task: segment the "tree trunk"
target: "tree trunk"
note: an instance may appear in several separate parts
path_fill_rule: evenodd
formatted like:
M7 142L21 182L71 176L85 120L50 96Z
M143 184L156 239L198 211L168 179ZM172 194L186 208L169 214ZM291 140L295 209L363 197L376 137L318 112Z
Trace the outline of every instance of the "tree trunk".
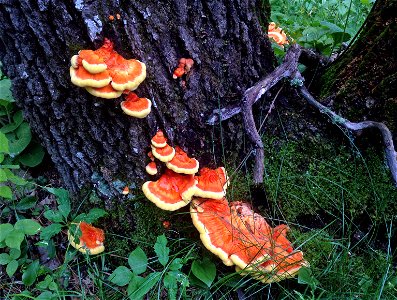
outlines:
M329 68L320 81L321 96L328 99L335 110L351 120L356 121L368 119L385 123L393 133L397 133L397 24L397 0L387 0L376 2L364 25L357 41Z
M64 1L0 0L0 56L5 74L12 80L12 91L17 102L23 109L25 117L49 153L67 188L75 192L88 184L94 184L103 195L111 196L119 192L119 186L139 184L146 178L145 168L151 137L159 129L164 129L171 143L180 146L204 165L221 163L221 148L235 155L241 147L243 134L241 118L237 117L222 123L222 137L218 126L207 126L206 121L212 110L239 102L245 90L273 69L274 60L270 45L263 30L270 10L267 1L255 0L228 1L224 0L204 1L167 1L162 3L142 1L90 1L86 0ZM115 49L126 58L137 58L147 65L147 78L137 90L138 96L150 98L155 106L146 119L136 119L123 114L119 106L120 100L103 100L90 95L86 91L71 84L69 74L70 58L81 49L97 49L102 45L104 38L108 38L115 43ZM186 82L171 79L180 57L190 57L194 59L194 67ZM110 20L109 15L115 16L114 20Z

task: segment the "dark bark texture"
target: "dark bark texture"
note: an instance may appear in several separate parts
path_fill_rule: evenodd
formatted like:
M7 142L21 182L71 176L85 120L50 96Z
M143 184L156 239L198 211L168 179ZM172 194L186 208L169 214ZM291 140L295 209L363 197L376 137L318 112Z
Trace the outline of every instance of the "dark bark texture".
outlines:
M397 131L397 8L397 0L378 0L375 4L363 27L357 40L327 71L320 81L322 93L322 98L327 98L332 108L353 121L360 121L368 119L385 123L395 135Z
M172 145L179 145L203 164L221 164L220 154L221 144L218 132L220 125L210 126L204 122L215 108L239 104L244 91L273 69L273 54L262 25L267 23L268 7L263 6L266 1L254 0L229 1L225 0L203 1L123 1L111 0L92 1L84 0L66 1L44 0L0 1L0 56L5 74L11 78L13 94L17 102L23 109L25 116L49 153L66 186L75 192L87 184L105 185L112 188L108 191L109 197L117 192L114 182L118 179L127 184L140 184L146 177L145 169L151 136L160 128L164 129ZM146 119L136 119L123 114L119 106L120 100L108 100L96 98L82 89L71 84L69 76L70 57L82 49L95 49L100 47L105 36L114 42L116 51L125 57L139 59L147 65L147 78L137 90L138 96L150 98L154 105L151 114ZM224 150L236 153L241 146L243 133L241 118L237 117L222 123ZM194 68L184 84L181 79L173 80L172 73L180 57L192 57L195 62ZM109 20L109 15L116 16L113 21Z

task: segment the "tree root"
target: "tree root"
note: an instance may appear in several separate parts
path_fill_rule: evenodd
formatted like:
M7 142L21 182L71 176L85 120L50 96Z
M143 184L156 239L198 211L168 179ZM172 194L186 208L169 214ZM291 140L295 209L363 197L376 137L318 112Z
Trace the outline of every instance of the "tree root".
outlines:
M301 56L308 56L308 51L295 43L289 49L284 59L283 63L267 76L245 92L240 106L226 108L215 110L206 123L212 125L218 122L228 119L241 112L246 132L250 140L254 144L255 160L253 175L254 183L259 184L263 183L264 167L264 150L262 140L256 127L252 109L253 104L258 101L261 97L280 81L285 78L290 78L292 85L296 86L299 92L308 103L329 116L333 122L345 128L354 134L358 134L361 130L369 128L376 128L381 132L385 149L387 162L395 184L397 187L397 154L394 147L393 138L391 133L387 126L382 123L372 121L352 122L340 116L317 101L314 98L303 84L304 79L298 69L298 62Z

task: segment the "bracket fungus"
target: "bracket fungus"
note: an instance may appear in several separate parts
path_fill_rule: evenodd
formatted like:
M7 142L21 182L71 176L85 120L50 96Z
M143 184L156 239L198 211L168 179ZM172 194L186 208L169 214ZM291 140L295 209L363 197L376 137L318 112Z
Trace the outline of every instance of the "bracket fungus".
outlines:
M105 39L103 46L96 50L81 50L78 55L74 55L71 59L70 75L72 83L80 87L86 88L89 92L95 96L108 99L119 97L124 90L134 91L146 77L146 65L138 60L132 59L125 59L114 50L113 44L109 39Z
M153 161L151 161L146 167L146 172L150 175L156 175L157 173L157 166L155 162Z
M175 155L172 160L166 163L166 166L170 169L177 173L188 174L194 174L198 172L199 167L199 163L196 159L188 157L188 156L179 146L175 146Z
M170 161L174 158L175 154L175 149L169 145L167 143L165 147L159 148L152 146L152 152L154 156L155 157L161 161L166 163L166 162Z
M277 27L277 26L274 22L270 22L268 28L268 37L274 40L278 45L282 46L289 43L286 35L282 28Z
M142 189L143 192L148 199L161 209L166 210L173 211L185 206L191 201L196 189L196 182L193 175L189 175L179 174L167 168L165 172L157 181L148 181L143 184Z
M131 92L129 92L124 101L122 101L120 105L121 105L122 110L128 115L138 118L144 118L150 113L152 104L150 100L146 98L139 98L135 93Z
M290 242L286 239L287 226L283 225L272 228L263 217L258 214L253 212L249 204L237 201L229 203L225 198L219 199L212 199L196 198L192 200L190 211L193 223L200 233L200 237L205 247L210 251L222 259L225 264L230 266L235 265L237 271L241 271L242 275L248 274L257 279L265 283L277 281L289 277L293 277L302 266L309 265L304 259L301 251L294 251Z
M222 199L225 195L228 184L228 180L226 171L224 167L220 167L216 169L212 169L205 167L200 170L199 175L195 177L198 183L196 192L194 196L205 198L218 199Z
M193 59L189 58L182 58L179 60L178 67L174 70L173 75L173 79L176 79L190 72L191 68L193 67L194 63Z
M68 238L71 245L79 251L85 254L95 255L103 252L105 248L103 244L105 239L104 231L89 224L85 222L81 222L78 224L71 224L76 226L75 230L68 229ZM75 235L79 228L81 232L81 236L77 239Z
M165 147L167 144L167 139L166 139L162 130L158 130L155 136L151 139L151 143L154 147L159 148Z

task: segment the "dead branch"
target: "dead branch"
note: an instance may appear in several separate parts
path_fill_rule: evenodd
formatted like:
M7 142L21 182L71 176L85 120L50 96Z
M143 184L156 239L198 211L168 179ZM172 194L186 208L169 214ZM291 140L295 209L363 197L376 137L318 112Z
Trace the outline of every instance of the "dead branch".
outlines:
M285 78L290 78L305 100L321 112L327 114L333 122L345 128L355 135L363 129L372 128L377 128L381 133L385 147L386 159L396 186L397 186L397 154L394 147L393 138L391 133L387 126L382 123L372 121L352 122L340 116L328 108L317 101L314 98L303 84L304 79L298 69L298 62L301 55L307 59L311 56L312 60L313 55L307 50L294 43L289 49L282 64L262 80L252 87L245 91L240 107L231 107L215 110L206 123L212 125L217 122L228 119L241 112L246 132L249 138L254 145L255 157L255 163L253 173L254 183L259 184L263 182L264 168L264 152L262 140L256 127L252 109L253 104L257 101L278 82Z

